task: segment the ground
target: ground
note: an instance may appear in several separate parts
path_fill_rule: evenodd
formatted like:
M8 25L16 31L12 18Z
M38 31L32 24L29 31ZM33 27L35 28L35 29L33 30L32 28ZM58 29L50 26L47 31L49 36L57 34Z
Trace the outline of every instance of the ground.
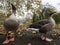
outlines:
M27 44L32 45L60 45L60 33L59 29L60 31L60 26L56 26L56 29L53 31L47 34L49 35L46 35L54 40L55 41L49 42L47 42L42 40L38 37L39 35L39 33L32 33L32 31L29 31L23 30L17 33L15 39L17 39L13 42L11 42L8 44L5 45L29 45ZM5 31L3 30L2 32L1 29L3 29L5 28L0 28L0 41L0 45L4 45L2 43L5 39L6 38ZM3 26L2 25L2 27L3 27Z

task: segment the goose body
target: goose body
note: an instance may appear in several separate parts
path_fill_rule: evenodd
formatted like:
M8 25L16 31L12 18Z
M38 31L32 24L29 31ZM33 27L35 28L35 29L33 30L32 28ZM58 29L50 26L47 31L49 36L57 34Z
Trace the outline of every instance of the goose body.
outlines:
M34 28L39 29L39 32L42 33L46 34L47 32L53 30L53 29L55 26L55 20L51 17L53 16L49 16L48 19L44 19L34 23L29 26L28 28Z
M11 3L12 7L12 12L11 16L6 19L5 18L4 24L4 28L8 31L16 31L17 30L19 25L18 21L16 17L16 7L12 4Z
M10 42L10 41L14 41L15 39L16 30L17 30L19 25L18 21L16 17L16 7L12 4L11 3L12 7L12 15L6 19L5 18L4 24L3 24L6 31L6 40L2 43L5 44L6 44Z
M16 31L18 29L19 23L15 20L8 18L10 19L6 19L4 22L4 27L6 30L7 31Z

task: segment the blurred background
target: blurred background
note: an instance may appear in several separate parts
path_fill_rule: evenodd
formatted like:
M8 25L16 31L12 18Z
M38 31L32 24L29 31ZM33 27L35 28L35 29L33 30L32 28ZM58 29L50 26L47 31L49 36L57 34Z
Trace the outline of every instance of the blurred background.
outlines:
M54 20L55 18L56 24L59 24L60 26L60 1L58 0L0 0L0 26L4 25L3 24L4 19L8 18L11 14L11 7L10 3L12 3L16 6L17 10L17 14L21 17L22 17L22 20L20 20L25 22L22 24L27 25L28 25L37 21L43 19L47 18L47 12L51 11L54 12L54 11L57 12L57 13L53 15ZM23 20L24 16L23 18L24 15L27 15L25 16L27 20L25 21Z
M46 19L47 18L47 14L49 11L54 12L56 12L56 14L53 14L53 18L55 19L56 23L56 27L55 31L52 31L51 34L52 37L57 37L60 38L60 0L0 0L0 35L2 33L3 34L6 32L2 29L4 29L3 25L3 21L11 15L11 7L10 3L13 3L17 9L16 13L17 12L16 14L19 15L17 18L20 18L21 23L26 26L27 26L32 23L36 22L42 19ZM26 28L24 27L25 26L21 27L17 30L20 30L22 28ZM59 39L55 42L59 43L58 42L60 43L60 41L58 41ZM24 34L27 32L23 33ZM24 32L23 30L22 32ZM33 37L32 35L31 37ZM29 33L29 32L28 31L28 33ZM20 36L20 33L19 34ZM53 35L54 33L54 36ZM57 34L57 35L56 36L56 34ZM24 36L24 35L23 34L23 36ZM25 34L25 36L26 36L26 35ZM18 35L18 37L19 37L19 36ZM20 42L19 41L19 43L20 43ZM35 42L34 41L34 43L35 43ZM40 43L40 42L39 41L39 43ZM52 45L53 45L53 44L52 43Z

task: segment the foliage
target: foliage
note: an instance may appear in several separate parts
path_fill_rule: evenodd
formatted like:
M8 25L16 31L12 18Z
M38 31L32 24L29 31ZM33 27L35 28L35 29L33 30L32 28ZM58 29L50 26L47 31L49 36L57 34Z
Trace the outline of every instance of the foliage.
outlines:
M58 13L54 15L53 18L55 19L56 23L60 23L60 13Z
M41 0L6 0L4 1L4 0L0 0L0 1L2 4L0 5L0 8L3 8L1 10L3 10L2 14L4 14L7 15L8 18L11 15L11 6L10 3L13 3L16 6L17 9L18 15L25 15L25 12L28 12L29 14L26 15L29 15L30 14L30 15L34 15L32 16L32 23L38 21L39 20L47 18L47 14L51 10L51 11L54 11L55 9L54 7L51 6L44 6L42 5ZM56 20L56 22L60 22L59 17L60 15L58 14L54 16L55 21ZM5 12L4 11L5 11ZM29 11L30 11L30 12ZM4 12L4 13L3 13Z
M5 18L5 15L1 13L0 14L0 25L2 25Z
M32 24L33 23L37 21L39 16L34 13L32 20Z
M32 21L33 20L32 22L36 22L42 19L46 19L47 18L48 12L55 12L55 9L50 7L49 8L45 7L43 9L42 8L40 13L40 10L38 14L34 13L33 17Z

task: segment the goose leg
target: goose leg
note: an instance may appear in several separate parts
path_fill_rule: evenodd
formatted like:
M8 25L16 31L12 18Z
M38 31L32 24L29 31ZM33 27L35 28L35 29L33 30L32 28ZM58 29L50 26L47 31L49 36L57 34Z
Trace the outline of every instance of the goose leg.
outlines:
M14 41L15 39L15 32L11 32L8 36L7 39L8 37L9 41Z
M10 42L15 40L15 35L14 37L15 32L11 33L12 32L7 32L6 39L3 43L4 44L8 44Z
M43 40L45 40L45 34L42 33L40 38Z
M41 35L41 39L47 41L48 42L50 42L54 39L47 38L49 37L45 36L47 35L42 33Z
M4 44L8 44L9 42L8 37L7 39L8 34L8 30L6 33L6 38L4 42L2 43Z
M6 40L2 43L4 44L8 44L9 42L9 41L6 37Z
M47 37L44 39L49 42L53 41L54 40Z

